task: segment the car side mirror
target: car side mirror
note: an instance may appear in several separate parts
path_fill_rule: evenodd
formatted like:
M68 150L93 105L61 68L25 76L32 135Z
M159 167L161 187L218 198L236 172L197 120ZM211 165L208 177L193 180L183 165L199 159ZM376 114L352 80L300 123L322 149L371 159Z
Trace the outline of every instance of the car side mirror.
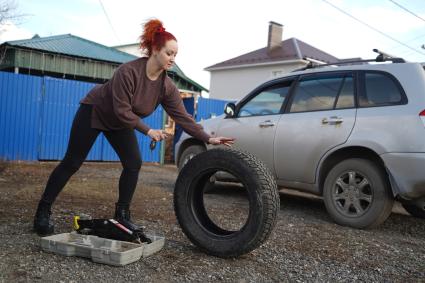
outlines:
M229 118L234 117L236 110L235 112L236 108L236 105L233 103L231 102L226 104L224 110L224 114L226 114L226 118L227 117Z

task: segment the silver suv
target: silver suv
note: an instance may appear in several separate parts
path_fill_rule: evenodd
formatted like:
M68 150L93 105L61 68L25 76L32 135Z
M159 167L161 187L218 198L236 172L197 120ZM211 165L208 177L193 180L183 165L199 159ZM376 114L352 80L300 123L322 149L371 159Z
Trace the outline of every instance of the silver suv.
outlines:
M341 66L318 66L290 73L280 78L269 81L259 86L236 104L230 103L226 105L224 115L201 122L205 130L213 136L228 136L236 138L235 146L252 153L261 159L274 174L279 186L312 193L323 197L328 213L339 224L359 228L369 228L381 224L390 214L395 200L400 201L405 209L415 217L425 218L425 71L420 63L407 63L397 58L390 58L381 53L375 60L381 64L360 64ZM179 169L193 156L211 147L187 135L183 134L176 146L176 162Z

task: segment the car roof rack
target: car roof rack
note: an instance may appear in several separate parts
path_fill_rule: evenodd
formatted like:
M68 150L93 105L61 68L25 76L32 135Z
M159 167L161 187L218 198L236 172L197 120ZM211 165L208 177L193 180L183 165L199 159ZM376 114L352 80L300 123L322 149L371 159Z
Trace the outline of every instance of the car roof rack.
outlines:
M321 67L330 66L340 65L344 65L358 63L379 62L386 62L390 61L393 63L403 63L407 62L402 58L398 57L395 57L377 49L373 49L373 52L378 53L378 55L375 59L353 60L348 60L339 62L324 64L314 63L313 61L309 60L309 62L305 67L294 70L291 72L300 71ZM303 58L303 59L308 60L307 58Z

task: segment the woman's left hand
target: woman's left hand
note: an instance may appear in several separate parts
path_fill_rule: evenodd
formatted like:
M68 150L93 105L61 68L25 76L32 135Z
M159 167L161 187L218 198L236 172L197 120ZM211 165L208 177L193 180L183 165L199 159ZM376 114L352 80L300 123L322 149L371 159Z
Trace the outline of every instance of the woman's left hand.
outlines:
M156 141L160 141L167 138L167 133L162 130L160 130L150 129L147 133L148 136L152 138L152 140Z
M222 144L227 146L231 146L234 142L235 139L234 138L222 137L211 137L208 141L208 143L214 145L218 145Z

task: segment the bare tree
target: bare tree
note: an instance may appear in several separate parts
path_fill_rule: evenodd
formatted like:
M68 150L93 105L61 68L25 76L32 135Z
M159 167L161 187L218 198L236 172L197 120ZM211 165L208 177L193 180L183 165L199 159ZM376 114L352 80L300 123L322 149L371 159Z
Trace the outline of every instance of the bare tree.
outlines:
M23 15L18 13L17 9L17 5L15 1L13 0L0 0L0 35L7 29L3 26L8 24L8 22L11 22L15 24L25 16ZM0 66L3 61L5 57L7 47L1 47L0 50Z
M15 22L18 20L22 19L23 15L18 13L17 8L18 7L15 1L11 0L0 0L0 25L5 23L6 21L10 21Z

